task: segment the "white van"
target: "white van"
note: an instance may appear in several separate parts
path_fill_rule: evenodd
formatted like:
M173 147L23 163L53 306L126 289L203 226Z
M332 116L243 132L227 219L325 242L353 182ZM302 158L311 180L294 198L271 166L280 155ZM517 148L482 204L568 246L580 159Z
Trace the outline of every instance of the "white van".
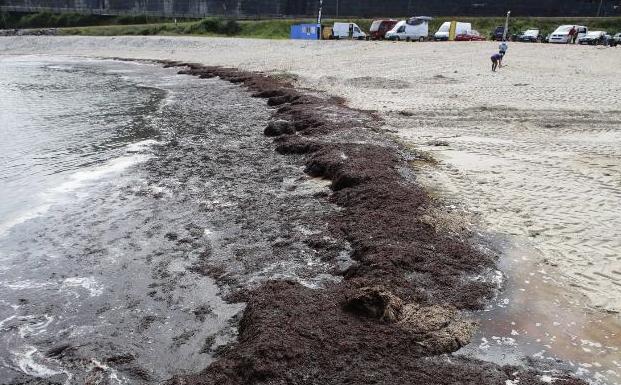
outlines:
M433 18L424 16L414 17L407 20L398 22L391 30L387 32L385 38L389 40L421 41L423 41L429 36L429 22Z
M449 34L451 22L444 22L437 31L434 35L434 40L438 41L441 40L445 40L445 41L449 39ZM471 23L457 22L456 27L456 35L463 34L468 34L472 29Z
M350 34L353 39L357 39L362 40L366 39L366 33L362 31L358 25L354 23L346 23L338 22L334 23L332 35L334 39L346 39L350 37Z
M570 43L570 39L569 34L570 30L575 27L577 31L578 35L577 34L576 42L578 42L580 38L584 37L588 32L588 28L584 26L570 25L561 25L551 34L548 39L549 43L561 43L565 44Z

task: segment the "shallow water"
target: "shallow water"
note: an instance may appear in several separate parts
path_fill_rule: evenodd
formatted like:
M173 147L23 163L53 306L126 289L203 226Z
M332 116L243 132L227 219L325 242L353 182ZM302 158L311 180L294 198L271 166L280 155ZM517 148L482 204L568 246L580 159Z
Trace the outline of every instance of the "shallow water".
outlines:
M621 323L615 315L588 309L569 288L561 289L546 267L536 263L540 254L526 239L498 236L492 241L502 254L500 267L505 274L502 293L486 310L477 314L480 320L480 328L472 343L457 353L501 364L519 365L528 359L542 365L555 364L593 383L615 385L621 383ZM549 370L547 374L553 381L555 371Z
M0 158L2 162L0 194L3 198L0 208L0 232L4 232L12 226L42 212L54 196L72 189L81 183L123 169L140 160L140 156L129 152L127 146L156 136L157 129L145 121L160 105L166 96L165 91L154 87L139 86L123 78L124 67L111 65L104 69L95 62L69 64L61 62L45 62L23 59L1 59L0 84ZM112 159L116 160L105 166L101 163ZM100 166L91 171L90 166Z
M253 99L238 87L216 80L201 80L152 65L106 61L41 57L3 57L0 61L1 144L0 189L0 377L4 383L18 383L34 377L67 384L98 383L136 384L160 382L180 373L199 371L210 363L219 347L235 339L236 323L244 304L224 302L223 296L238 289L252 287L269 278L286 276L313 287L337 279L305 241L325 230L324 214L334 209L316 195L327 187L302 176L300 165L275 153L269 141L261 135L270 113L261 100Z

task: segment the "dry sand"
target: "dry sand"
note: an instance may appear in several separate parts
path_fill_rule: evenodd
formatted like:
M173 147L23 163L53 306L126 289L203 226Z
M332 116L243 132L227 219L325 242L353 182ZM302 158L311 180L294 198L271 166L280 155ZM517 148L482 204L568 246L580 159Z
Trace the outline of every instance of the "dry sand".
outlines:
M299 87L318 90L346 98L350 106L379 111L386 121L385 127L404 142L430 152L440 161L437 166L423 168L422 179L431 188L437 189L443 198L474 214L477 221L485 230L509 235L539 251L529 256L536 269L545 266L545 276L572 304L587 305L612 313L612 322L618 322L621 309L621 80L621 48L511 43L504 67L494 74L490 70L490 57L497 48L492 42L461 43L316 42L172 37L12 37L0 39L0 54L39 54L181 60L270 72L297 75ZM620 345L617 325L605 338L612 338L615 350Z

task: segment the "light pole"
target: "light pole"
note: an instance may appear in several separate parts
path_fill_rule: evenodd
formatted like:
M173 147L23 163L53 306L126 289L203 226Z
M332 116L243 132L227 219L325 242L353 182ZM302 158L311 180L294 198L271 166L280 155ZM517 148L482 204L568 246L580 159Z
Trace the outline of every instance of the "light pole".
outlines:
M603 0L600 0L600 1L597 12L597 16L598 18L601 14L601 11L603 3Z
M503 34L503 36L502 40L505 41L506 41L507 33L508 32L509 18L511 13L510 9L507 13L505 23Z
M321 25L322 15L322 10L323 0L320 0L319 3L318 17L317 22L318 25Z
M336 16L338 19L339 13L339 0L336 0Z

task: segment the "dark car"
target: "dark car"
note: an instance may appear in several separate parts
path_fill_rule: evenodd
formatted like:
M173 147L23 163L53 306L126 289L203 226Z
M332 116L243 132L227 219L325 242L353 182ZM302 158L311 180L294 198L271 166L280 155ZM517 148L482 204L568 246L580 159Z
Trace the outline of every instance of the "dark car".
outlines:
M500 41L503 39L504 33L504 26L497 26L493 33L492 34L492 40L499 41ZM506 35L509 36L509 34Z
M609 34L606 34L604 37L604 44L608 46L613 47L617 46L617 42L613 39L615 38Z
M543 36L541 34L539 29L534 28L530 28L519 34L513 36L513 40L515 41L522 42L539 42L543 40Z
M578 43L580 44L597 45L604 44L606 40L606 32L604 31L589 31L586 35L580 38L579 37Z
M390 19L388 20L375 20L372 24L370 28L369 35L369 39L374 40L383 40L387 32L391 30L399 21Z

